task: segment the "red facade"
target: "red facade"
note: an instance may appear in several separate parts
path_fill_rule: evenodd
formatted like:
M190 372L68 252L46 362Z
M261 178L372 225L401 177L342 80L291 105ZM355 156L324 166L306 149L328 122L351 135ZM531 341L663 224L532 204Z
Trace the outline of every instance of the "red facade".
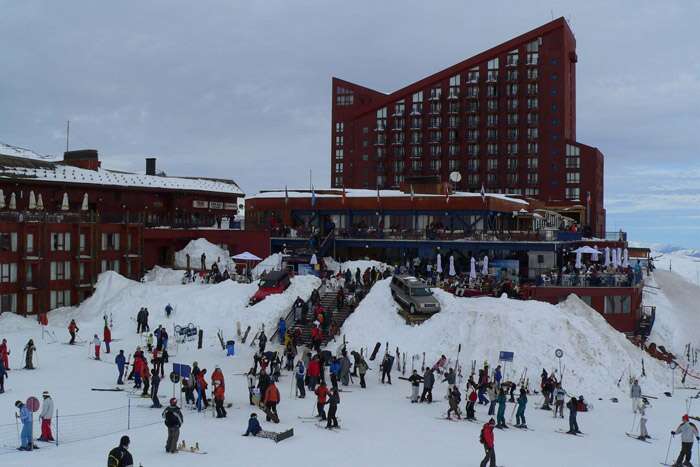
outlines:
M603 206L603 155L597 148L576 142L576 62L575 39L565 20L560 18L389 94L385 94L337 78L333 79L331 170L331 187L362 188L397 187L419 177L432 176L446 182L453 171L462 176L455 188L461 190L505 193L538 199L551 206L565 210L583 225L589 225L595 235L603 236L605 231L605 212Z

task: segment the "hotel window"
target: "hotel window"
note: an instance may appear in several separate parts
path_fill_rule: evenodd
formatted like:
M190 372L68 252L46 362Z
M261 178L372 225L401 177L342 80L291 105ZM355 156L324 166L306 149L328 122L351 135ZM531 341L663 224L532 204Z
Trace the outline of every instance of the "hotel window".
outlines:
M405 142L405 133L401 132L395 132L393 135L393 143L396 144L404 144Z
M531 96L534 96L538 94L538 83L529 83L527 86L527 94Z
M498 97L498 87L495 85L487 85L486 89L487 93L486 92L487 97Z
M364 161L368 161L369 159L369 158L368 154L362 154L362 160Z
M507 115L507 121L508 125L514 126L518 124L518 114L516 113L511 113Z
M405 110L405 104L404 100L399 100L401 101L397 101L394 105L394 115L398 116L402 116L404 114Z
M531 185L537 184L539 180L538 179L538 174L536 173L528 173L527 176L527 183Z
M453 113L451 114L459 113L459 109L460 105L459 101L453 100L448 103L448 113Z
M517 111L518 107L518 99L516 98L514 99L508 99L507 102L507 110L512 111Z
M418 171L422 170L422 161L420 160L412 160L411 163L411 169L414 171Z
M402 146L398 146L393 148L393 153L395 157L404 157L405 155L405 148Z
M533 81L538 80L539 76L538 68L528 68L527 71L527 79L531 81Z
M517 81L519 76L518 74L518 70L516 69L510 69L506 71L506 80L509 81Z
M498 57L488 61L487 66L488 71L487 74L487 82L494 82L498 80L498 75L499 61Z
M379 109L376 112L376 129L379 131L383 131L386 127L387 113L387 109L388 108L384 107Z
M580 188L576 187L568 187L566 188L565 189L565 196L567 200L580 200Z
M102 233L101 239L102 241L102 251L109 250L119 250L119 246L120 234L118 233Z
M337 186L342 186L343 184L343 180L342 175L336 175L334 178L335 182L334 185Z
M337 122L335 125L336 133L343 133L344 131L344 123L342 122Z
M467 72L467 83L478 83L479 79L479 70L478 66L471 69Z
M405 166L403 161L394 161L393 166L394 172L399 173L403 172Z
M496 174L492 173L488 173L486 179L487 185L491 186L495 186L497 183L497 178Z
M518 181L518 174L516 173L511 173L507 174L507 184L510 186L517 185Z
M538 109L538 99L536 98L528 98L527 101L527 108L530 110Z
M405 181L405 179L404 175L396 174L394 177L394 182L396 186L397 186Z
M470 128L475 128L478 126L479 122L479 116L477 115L468 115L467 120L467 126Z
M440 101L434 100L430 102L430 113L433 114L437 114L441 112L442 110L442 102Z
M490 155L498 155L498 144L493 143L489 143L488 145L487 143L487 154Z
M472 187L477 187L480 183L480 176L477 174L469 174L468 177L468 185Z
M528 128L527 131L527 135L528 139L532 140L533 139L537 139L539 136L539 129L537 128Z
M518 188L508 188L506 192L509 194L517 195L521 195L522 193L522 189Z
M477 98L479 95L479 87L477 86L467 86L466 91L466 93L467 97L472 98Z
M450 159L448 163L448 169L451 171L455 171L459 169L459 160Z
M450 115L448 118L448 127L451 128L457 128L459 125L459 117L456 115Z
M478 101L468 101L466 105L466 109L467 113L474 113L478 112L479 108L479 104Z
M67 306L71 306L70 290L50 290L50 309L54 309L60 307Z
M514 158L510 158L508 159L507 160L507 170L512 171L513 171L517 170L518 166L518 159Z
M518 61L519 56L517 48L516 50L513 50L508 53L506 62L506 66L510 67L517 66L519 61L519 59Z
M478 144L468 144L467 147L467 155L470 156L475 157L473 156L478 156L479 148Z
M479 159L469 159L467 162L467 169L472 172L474 172L479 171L480 163Z
M487 100L487 109L490 111L497 111L498 109L498 100L496 99L491 99Z
M536 155L540 152L539 151L538 149L539 147L537 142L529 142L527 145L527 153L532 155Z
M349 106L353 104L354 100L353 92L347 88L341 87L336 87L336 104L339 106Z
M526 54L527 52L526 63L528 65L537 65L539 62L539 48L541 44L541 37L536 40L531 42L526 45Z
M487 170L490 171L497 171L498 169L498 159L490 158L491 159L487 159Z
M516 96L518 92L518 85L516 84L508 84L506 87L506 94L509 96Z
M381 159L385 157L386 153L386 148L382 147L377 147L376 150L376 157L377 159Z
M411 129L420 129L422 126L422 121L421 117L412 117L411 120Z
M478 140L479 136L479 132L478 129L469 129L467 130L466 139L469 141L474 141Z
M79 279L81 283L84 283L87 277L86 272L86 267L85 263L81 262L79 265Z
M458 74L456 75L451 77L449 81L449 98L454 99L459 97L460 75Z
M508 128L507 133L507 139L513 141L513 140L517 140L519 136L519 132L518 128Z
M435 157L440 157L442 154L442 146L440 145L430 145L430 156Z
M436 88L431 88L430 92L430 96L429 100L439 100L441 97L442 88L440 87L434 87Z
M26 301L25 299L26 307L26 313L30 314L34 312L33 301L34 295L30 293L29 293L27 294L26 295Z
M101 263L101 272L112 271L119 273L119 260L102 260Z
M80 233L79 236L79 253L84 254L88 252L87 243L87 237L85 233ZM338 158L338 151L336 148L336 158ZM340 158L342 158L342 148L340 151Z
M506 147L507 148L506 151L508 155L517 155L518 153L518 143L508 143Z
M418 92L414 93L412 96L412 103L411 114L420 114L422 110L423 94L422 90Z
M628 296L606 296L604 304L604 314L630 314L630 306L631 298Z
M386 136L385 134L380 132L376 136L376 140L375 145L384 145L386 142Z
M434 159L430 160L430 169L433 171L440 171L441 169L441 160L439 159Z
M344 157L344 150L342 149L336 149L335 152L335 158L339 160L342 160Z
M51 233L51 251L70 251L70 239L71 233Z
M527 118L527 124L531 126L537 126L539 122L537 113L528 113Z
M340 135L336 135L335 139L335 143L336 147L342 147L344 144L344 137L341 133Z
M496 114L488 114L487 117L487 126L492 127L497 126L498 124L498 115Z
M567 172L566 175L566 183L569 184L579 184L580 182L580 172Z
M565 167L568 169L579 169L580 167L580 158L576 156L574 157L566 157Z
M448 155L451 156L458 156L459 154L459 145L456 145L452 144L448 146Z
M530 170L534 170L538 169L538 158L534 158L532 157L527 159L527 169Z
M344 164L342 163L336 163L335 166L335 172L340 174L343 173Z
M405 127L405 119L402 117L395 117L394 120L394 124L393 128L396 130L403 130Z
M580 154L580 148L576 146L568 144L566 146L566 156L579 156Z
M70 261L52 261L50 264L50 280L70 280Z
M11 313L16 313L17 298L17 294L2 294L0 297L0 313L6 312Z
M431 116L429 122L429 128L440 128L442 125L442 120L440 116Z
M30 233L28 233L27 235L26 233L25 252L28 253L33 253L34 251L34 234Z
M414 131L410 133L410 142L413 144L420 144L422 141L422 132L420 131Z
M0 265L0 282L5 283L15 283L17 280L17 263L4 263Z
M448 142L453 143L459 142L458 141L458 131L456 130L448 130L447 135L448 133Z
M386 177L382 175L377 175L376 180L376 185L377 187L381 187L385 186L386 182Z
M412 146L411 149L411 157L422 157L423 153L423 149L422 146Z
M487 140L497 140L498 138L498 130L494 128L490 128L488 129L487 130Z
M525 191L525 195L528 196L532 196L534 197L539 196L539 189L537 188L526 188Z

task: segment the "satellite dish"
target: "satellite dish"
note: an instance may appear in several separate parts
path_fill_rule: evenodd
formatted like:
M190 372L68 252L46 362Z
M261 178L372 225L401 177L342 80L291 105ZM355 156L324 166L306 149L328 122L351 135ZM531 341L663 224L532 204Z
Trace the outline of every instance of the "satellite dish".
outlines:
M451 182L456 183L460 182L462 178L460 173L455 171L450 173L449 178Z

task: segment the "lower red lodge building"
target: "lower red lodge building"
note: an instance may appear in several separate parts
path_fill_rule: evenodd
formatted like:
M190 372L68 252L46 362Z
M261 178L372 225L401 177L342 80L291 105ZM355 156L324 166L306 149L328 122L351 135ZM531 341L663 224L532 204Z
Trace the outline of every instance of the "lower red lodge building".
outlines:
M233 180L198 177L172 177L156 173L156 159L147 159L145 175L102 169L96 150L68 151L62 161L49 161L34 154L3 146L0 150L0 312L31 314L78 303L91 294L99 273L110 270L136 280L141 278L144 271L156 265L172 266L174 253L195 238L204 238L229 250L232 254L248 250L262 257L269 255L269 238L266 232L249 233L235 228L234 218L239 210L239 200L245 195Z

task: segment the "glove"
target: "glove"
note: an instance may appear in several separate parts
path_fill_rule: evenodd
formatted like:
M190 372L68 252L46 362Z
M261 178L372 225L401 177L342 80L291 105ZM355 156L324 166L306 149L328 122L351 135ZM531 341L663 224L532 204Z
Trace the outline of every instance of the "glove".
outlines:
M672 436L675 436L676 432L675 434L675 431L671 431Z

